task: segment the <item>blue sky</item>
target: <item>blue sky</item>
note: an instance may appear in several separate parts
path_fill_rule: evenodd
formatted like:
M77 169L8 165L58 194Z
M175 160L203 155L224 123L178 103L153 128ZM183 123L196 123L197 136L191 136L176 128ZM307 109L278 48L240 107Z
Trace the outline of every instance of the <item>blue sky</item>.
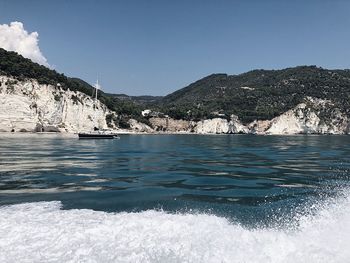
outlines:
M134 95L148 94L153 95L164 95L183 87L211 73L221 73L236 74L259 68L276 69L300 65L316 65L328 68L350 68L350 1L343 0L303 0L285 1L281 0L209 1L157 1L153 0L137 1L78 0L74 1L32 1L0 0L0 24L8 24L13 21L21 21L28 32L38 31L40 49L51 65L58 71L70 76L79 77L93 84L98 75L104 91Z

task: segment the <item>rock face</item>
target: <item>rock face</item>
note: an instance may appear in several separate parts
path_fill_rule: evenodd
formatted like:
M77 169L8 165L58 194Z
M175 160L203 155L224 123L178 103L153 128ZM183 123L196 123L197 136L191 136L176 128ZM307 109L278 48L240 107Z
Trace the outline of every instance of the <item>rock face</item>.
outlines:
M194 132L194 130L195 122L183 120L177 120L170 118L163 118L155 117L149 119L150 122L155 131L160 132L168 132L173 133L177 132L186 133Z
M131 130L138 132L151 133L154 131L152 128L145 124L137 121L134 119L130 119L128 122L130 126Z
M214 119L209 119L201 121L198 122L196 127L195 130L197 133L202 134L214 134L229 133L230 128L227 120L226 119L216 118L212 118Z
M35 80L29 79L25 81L21 81L5 76L0 76L0 131L36 131L67 132L90 131L95 127L103 128L107 128L106 115L112 113L107 107L98 101L95 104L92 98L80 92L66 91L51 85L41 85Z
M196 124L195 131L200 134L228 134L245 133L249 133L249 129L242 124L238 119L238 118L232 114L230 122L225 119L217 118L201 121L200 121Z
M339 108L334 108L331 101L309 98L307 98L304 103L299 104L293 109L286 112L270 121L268 127L264 132L267 134L349 134L349 121L347 116L340 112Z
M249 128L250 133L254 134L261 135L265 134L265 131L269 129L271 126L271 121L267 120L255 120L248 125L248 130Z

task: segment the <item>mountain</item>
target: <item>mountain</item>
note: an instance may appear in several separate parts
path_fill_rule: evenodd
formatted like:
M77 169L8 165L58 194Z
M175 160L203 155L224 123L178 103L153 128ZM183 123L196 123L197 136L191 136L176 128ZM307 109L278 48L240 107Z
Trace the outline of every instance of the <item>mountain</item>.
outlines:
M237 115L245 124L255 120L270 120L295 107L309 97L326 100L331 100L335 107L337 107L343 112L349 115L350 107L350 70L330 70L321 68L314 66L300 66L279 70L255 70L239 75L215 74L206 77L193 83L186 87L166 96L160 101L162 109L168 114L175 118L190 119L207 119L219 114L228 118L232 114Z

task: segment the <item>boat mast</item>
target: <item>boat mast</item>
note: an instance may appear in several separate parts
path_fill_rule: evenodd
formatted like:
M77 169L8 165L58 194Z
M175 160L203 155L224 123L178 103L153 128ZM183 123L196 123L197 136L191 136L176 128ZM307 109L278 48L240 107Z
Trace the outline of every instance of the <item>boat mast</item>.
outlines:
M95 128L99 128L97 127L98 125L98 121L96 119L96 115L97 105L96 107L98 95L98 90L101 88L98 81L98 77L95 85L94 84L95 88L95 92L94 105L94 121L95 125L94 123Z
M95 86L95 104L97 100L97 93L99 88L98 79L97 80Z

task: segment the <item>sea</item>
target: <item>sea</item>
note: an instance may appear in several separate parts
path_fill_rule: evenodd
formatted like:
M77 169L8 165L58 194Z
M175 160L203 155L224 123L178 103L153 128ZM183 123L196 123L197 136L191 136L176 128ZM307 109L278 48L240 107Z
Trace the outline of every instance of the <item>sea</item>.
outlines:
M54 134L0 134L0 262L249 262L350 262L350 136L323 135L271 136L237 135L121 135L119 140L80 140L74 136Z

